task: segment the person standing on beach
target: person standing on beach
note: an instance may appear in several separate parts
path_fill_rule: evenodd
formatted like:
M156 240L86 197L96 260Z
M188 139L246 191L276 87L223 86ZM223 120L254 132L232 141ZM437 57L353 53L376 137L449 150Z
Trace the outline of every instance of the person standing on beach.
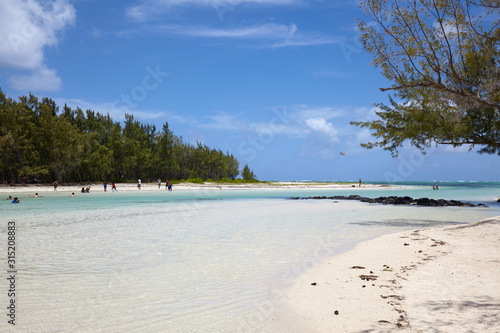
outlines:
M108 191L107 190L107 183L105 180L103 184L104 188L104 192Z
M362 182L361 178L359 178L359 187L361 187L361 184Z
M158 189L160 189L161 185L161 180L159 177L158 182Z
M112 186L112 191L115 190L113 191L117 191L117 189L115 184L113 181Z
M141 179L138 179L138 189L141 190Z
M54 180L53 187L54 185L54 190L56 190L58 186L59 185L57 179L55 182Z

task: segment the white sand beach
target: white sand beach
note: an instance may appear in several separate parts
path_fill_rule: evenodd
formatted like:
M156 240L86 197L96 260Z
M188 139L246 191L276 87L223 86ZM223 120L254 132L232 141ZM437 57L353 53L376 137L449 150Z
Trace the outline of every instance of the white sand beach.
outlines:
M500 271L500 216L469 224L425 229L388 235L358 244L354 250L331 258L302 275L284 297L282 306L274 314L271 332L391 332L397 330L403 332L498 332L500 319L500 281L497 276Z
M197 190L238 189L272 189L281 188L285 189L289 188L302 189L308 188L313 189L373 189L394 188L402 186L376 184L362 184L361 188L357 183L331 183L309 182L273 182L251 183L243 183L239 184L207 182L203 184L189 183L174 184L174 190ZM0 185L0 193L5 193L14 194L19 193L54 192L54 186L47 184L18 184L14 185ZM103 191L103 183L83 183L81 184L62 184L58 186L56 191L61 192L80 192L82 187L91 186L91 192L98 191ZM117 191L138 191L137 183L116 183ZM157 183L142 183L141 188L142 191L159 191ZM165 183L162 181L160 190L165 190ZM111 183L108 183L107 191L111 191Z

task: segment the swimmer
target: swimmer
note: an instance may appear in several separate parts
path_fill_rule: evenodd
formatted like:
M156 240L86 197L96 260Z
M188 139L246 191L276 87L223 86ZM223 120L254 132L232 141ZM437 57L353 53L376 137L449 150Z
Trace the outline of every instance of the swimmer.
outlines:
M13 200L12 196L8 195L10 196L6 199L9 200Z
M13 203L19 203L20 202L18 198L16 197L15 196L12 202Z
M39 197L38 193L34 193L36 194L34 196L28 195L31 197L35 197L33 198Z
M74 191L70 196L70 197L74 197L75 196Z

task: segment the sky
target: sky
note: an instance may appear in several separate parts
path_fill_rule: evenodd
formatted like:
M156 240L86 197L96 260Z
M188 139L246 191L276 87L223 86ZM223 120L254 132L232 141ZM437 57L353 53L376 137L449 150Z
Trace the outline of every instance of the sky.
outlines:
M59 105L110 114L114 121L123 121L125 113L133 114L136 120L155 125L159 131L166 122L174 133L188 143L199 142L234 155L243 167L246 163L260 180L323 180L406 181L500 181L500 159L495 155L482 155L468 148L432 147L425 156L408 144L401 148L398 159L383 149L363 149L360 144L375 140L368 129L350 125L350 121L376 120L375 103L388 103L388 95L378 89L391 85L371 63L373 57L362 48L357 18L370 23L357 1L317 0L97 0L1 0L0 8L0 87L6 95L15 99L31 93L39 97L50 97Z

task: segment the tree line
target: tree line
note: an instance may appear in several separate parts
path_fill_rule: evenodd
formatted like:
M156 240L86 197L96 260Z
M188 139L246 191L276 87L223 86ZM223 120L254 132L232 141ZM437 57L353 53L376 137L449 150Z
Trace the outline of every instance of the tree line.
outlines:
M23 96L17 101L5 96L0 87L0 178L2 182L24 182L28 181L49 182L56 180L60 182L135 181L139 178L150 181L158 179L179 179L199 178L203 180L235 179L239 174L239 162L232 154L215 149L198 142L194 145L185 142L171 131L167 121L158 132L154 125L141 123L130 114L126 114L124 123L116 122L109 116L90 110L73 109L65 105L61 110L51 98L39 99L31 94L27 97Z

